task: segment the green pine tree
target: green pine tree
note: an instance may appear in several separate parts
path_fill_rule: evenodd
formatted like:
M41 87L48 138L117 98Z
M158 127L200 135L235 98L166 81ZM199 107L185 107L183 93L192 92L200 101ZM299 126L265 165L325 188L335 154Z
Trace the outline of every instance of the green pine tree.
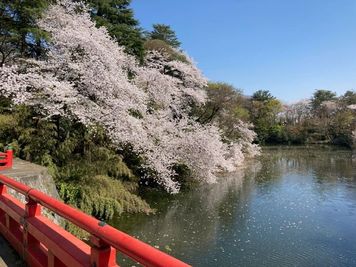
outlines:
M51 2L47 0L4 0L0 2L0 66L10 61L16 56L27 57L33 57L38 58L44 54L45 46L45 41L47 37L46 33L37 27L36 21L40 16L43 11Z
M170 45L175 48L179 48L181 44L181 43L178 39L174 30L173 31L169 25L161 24L154 24L153 27L153 31L149 33L148 34L148 38L154 40L156 40L155 39L164 41Z
M129 6L132 0L85 0L91 8L91 14L93 18L96 22L98 26L102 26L106 27L109 33L118 43L126 48L126 52L130 54L135 55L137 58L142 59L144 54L144 45L143 47L144 40L143 36L142 31L139 27L139 23L134 17L133 10Z

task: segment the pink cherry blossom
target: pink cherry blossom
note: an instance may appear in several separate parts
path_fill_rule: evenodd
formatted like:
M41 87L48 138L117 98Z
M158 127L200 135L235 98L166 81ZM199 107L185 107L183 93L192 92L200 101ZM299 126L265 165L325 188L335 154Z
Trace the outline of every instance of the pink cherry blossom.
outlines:
M85 5L65 0L49 8L37 24L52 35L47 60L24 60L18 64L1 68L0 77L0 93L12 99L16 105L21 103L39 108L45 116L61 115L76 118L86 125L102 125L106 130L113 143L119 147L124 144L130 144L135 152L144 158L146 168L154 170L156 174L153 178L168 191L174 193L179 191L180 185L174 178L175 174L172 168L175 164L184 164L190 169L197 180L204 182L215 182L217 171L231 171L243 163L244 158L258 154L259 148L251 143L255 136L250 125L237 121L236 126L241 133L240 141L229 144L222 142L221 133L216 125L201 125L188 115L190 103L203 104L206 99L205 87L208 82L192 61L187 56L187 62L169 61L164 54L157 52L149 52L142 66L110 37L105 28L97 28L87 12ZM178 73L177 77L164 72L165 65ZM84 11L77 13L78 8Z

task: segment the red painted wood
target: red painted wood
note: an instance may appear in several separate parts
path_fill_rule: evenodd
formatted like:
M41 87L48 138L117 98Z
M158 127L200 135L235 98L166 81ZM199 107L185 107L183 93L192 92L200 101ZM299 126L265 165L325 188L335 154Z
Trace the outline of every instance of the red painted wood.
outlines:
M187 267L188 265L104 223L37 190L33 189L6 176L0 174L0 232L24 258L29 266L43 267L47 266L60 267L67 266L74 267L79 266L114 267L118 266L116 262L116 250L117 250L145 266L160 267ZM88 232L91 236L89 245L79 239L41 215L41 206L48 209ZM12 166L13 151L9 150L5 153L0 153L0 168L8 168ZM24 204L6 193L7 186L22 194L26 197L28 203Z
M11 168L13 164L13 153L12 149L8 149L5 153L0 152L0 170L7 169L7 168Z

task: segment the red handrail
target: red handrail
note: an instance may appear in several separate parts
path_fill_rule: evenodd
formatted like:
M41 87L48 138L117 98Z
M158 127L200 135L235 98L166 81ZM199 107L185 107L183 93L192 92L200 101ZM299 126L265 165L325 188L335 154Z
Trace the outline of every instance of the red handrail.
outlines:
M0 175L0 231L18 251L24 255L27 261L30 266L103 266L118 266L116 262L115 249L121 252L135 261L147 266L187 267L188 265L156 249L151 246L132 237L82 212L35 189L31 188L4 175ZM41 215L41 206L45 207L55 213L76 225L90 234L90 247L72 235L57 226L52 222L48 220ZM17 192L25 195L27 201L26 206L6 193L6 186L12 188Z

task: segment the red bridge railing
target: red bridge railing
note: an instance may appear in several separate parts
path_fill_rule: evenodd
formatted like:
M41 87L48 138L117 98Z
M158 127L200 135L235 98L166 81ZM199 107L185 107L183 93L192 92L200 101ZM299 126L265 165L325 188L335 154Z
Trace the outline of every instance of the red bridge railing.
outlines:
M4 153L0 152L0 170L1 170L13 167L12 166L13 160L13 153L12 149L6 149L8 150Z
M0 174L0 232L26 261L29 266L37 266L41 267L48 266L58 267L67 266L74 267L79 266L106 267L118 266L116 260L116 251L123 253L135 261L145 266L183 267L188 265L106 224L37 190L33 189L6 176ZM51 221L41 214L41 207L44 207L73 223L90 234L90 242L87 244ZM22 194L27 198L25 204L7 193L7 187L11 188L17 192ZM0 154L5 160L0 162L8 168L12 162L12 151Z

